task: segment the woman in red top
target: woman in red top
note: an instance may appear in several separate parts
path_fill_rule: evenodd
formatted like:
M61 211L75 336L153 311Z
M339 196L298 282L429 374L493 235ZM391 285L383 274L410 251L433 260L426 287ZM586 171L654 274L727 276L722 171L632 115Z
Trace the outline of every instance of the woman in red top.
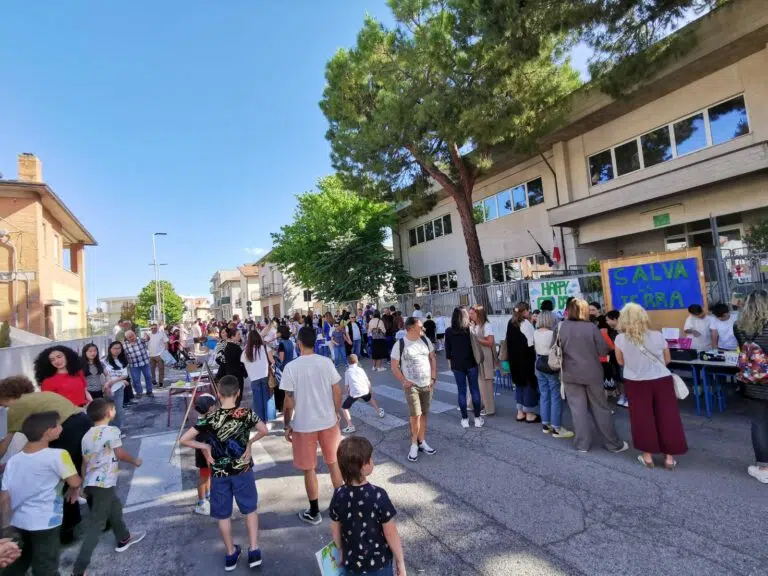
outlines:
M58 345L46 349L35 359L35 373L36 379L42 391L55 392L65 397L77 406L83 407L93 400L87 390L87 383L82 371L79 357L75 351L65 346Z

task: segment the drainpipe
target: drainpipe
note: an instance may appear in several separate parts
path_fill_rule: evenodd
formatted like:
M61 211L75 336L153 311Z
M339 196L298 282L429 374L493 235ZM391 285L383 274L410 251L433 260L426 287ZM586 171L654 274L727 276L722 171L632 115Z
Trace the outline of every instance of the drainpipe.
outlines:
M543 153L539 153L542 159L549 169L553 176L555 185L557 206L558 208L560 206L559 189L557 181L557 176L554 170L546 158ZM564 267L566 271L568 267L567 262L567 253L565 249L564 242L564 238L563 227L559 226L561 240L563 261Z
M12 260L11 282L13 283L13 326L18 328L18 296L17 273L17 257L16 248L6 230L0 230L0 243L11 250Z

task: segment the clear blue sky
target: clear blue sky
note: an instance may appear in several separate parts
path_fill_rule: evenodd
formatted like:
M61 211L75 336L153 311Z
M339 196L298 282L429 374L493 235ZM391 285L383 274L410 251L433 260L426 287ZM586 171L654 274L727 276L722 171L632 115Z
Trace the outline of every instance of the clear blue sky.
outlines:
M0 170L6 178L16 178L16 154L29 151L42 158L44 178L98 241L100 246L86 250L89 307L98 297L136 294L151 278L151 233L158 230L170 234L158 242L158 261L169 263L160 272L181 294L208 295L210 277L217 268L230 268L254 260L271 245L270 234L292 218L295 194L311 189L318 178L331 172L325 120L317 105L324 87L324 65L338 48L352 46L366 12L387 22L391 19L384 0L231 0L219 3L201 0L110 1L80 0L75 2L11 3L5 6L0 21L0 108L3 120L0 141ZM583 70L586 52L575 54L575 65Z

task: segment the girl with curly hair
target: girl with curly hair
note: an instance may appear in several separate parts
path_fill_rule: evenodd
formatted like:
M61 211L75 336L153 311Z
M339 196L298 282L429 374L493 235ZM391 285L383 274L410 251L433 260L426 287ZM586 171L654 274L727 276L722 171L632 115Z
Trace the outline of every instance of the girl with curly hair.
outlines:
M81 362L76 352L67 346L55 345L44 350L39 354L34 363L35 377L42 390L58 393L68 399L77 406L82 407L93 400L87 389L87 382L81 368Z

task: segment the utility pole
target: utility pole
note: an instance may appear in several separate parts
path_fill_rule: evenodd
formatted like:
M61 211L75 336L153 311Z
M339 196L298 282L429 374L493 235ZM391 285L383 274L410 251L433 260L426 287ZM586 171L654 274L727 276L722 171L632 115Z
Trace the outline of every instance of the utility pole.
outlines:
M156 306L157 314L159 317L159 321L156 317L155 321L164 322L164 315L162 307L161 294L161 289L159 281L159 274L158 265L156 257L156 242L155 240L156 236L167 236L167 233L163 232L154 232L152 235L152 242L153 256L152 265L154 269L155 294L156 298Z

